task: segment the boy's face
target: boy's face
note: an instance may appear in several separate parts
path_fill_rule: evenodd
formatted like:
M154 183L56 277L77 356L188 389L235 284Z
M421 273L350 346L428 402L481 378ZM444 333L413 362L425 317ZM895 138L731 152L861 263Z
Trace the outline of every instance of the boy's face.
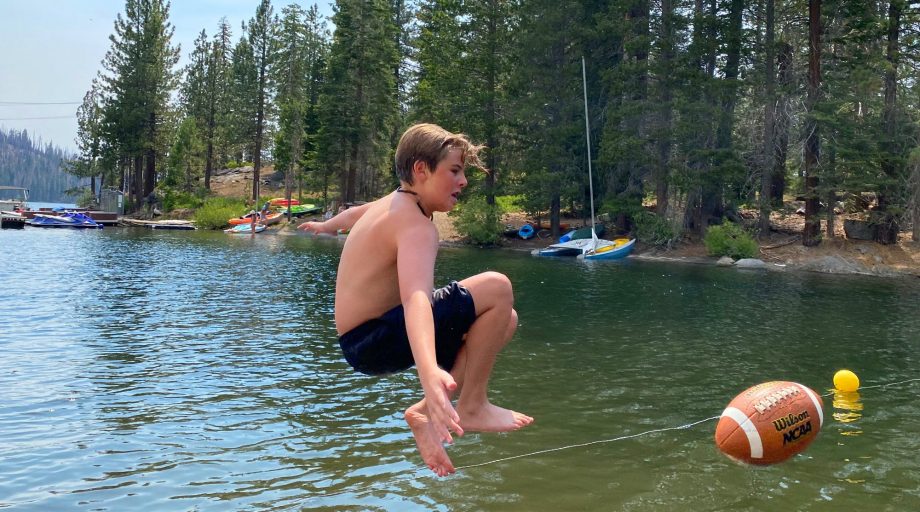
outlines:
M465 168L462 156L462 151L458 149L450 149L445 157L437 165L433 173L428 176L426 187L430 192L431 207L436 211L450 211L457 204L459 196L462 190L468 184L465 174Z

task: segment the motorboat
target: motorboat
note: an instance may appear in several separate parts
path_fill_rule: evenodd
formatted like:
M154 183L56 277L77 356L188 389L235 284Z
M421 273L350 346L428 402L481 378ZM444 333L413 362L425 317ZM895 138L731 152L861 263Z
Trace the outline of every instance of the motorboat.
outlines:
M31 219L26 222L31 226L36 227L66 228L89 229L102 229L103 225L98 223L88 216L79 212L64 211L57 214L37 214Z

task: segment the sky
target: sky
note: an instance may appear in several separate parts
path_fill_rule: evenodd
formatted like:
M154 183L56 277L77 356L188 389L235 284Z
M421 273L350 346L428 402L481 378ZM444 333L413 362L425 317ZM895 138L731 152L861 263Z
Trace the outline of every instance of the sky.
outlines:
M124 11L124 0L0 0L0 46L3 50L0 62L0 130L27 130L34 141L40 140L72 152L76 152L76 112L93 79L102 68L101 62L111 45L108 37L113 34L116 16ZM186 63L194 41L203 28L210 38L215 32L222 17L226 17L234 31L234 41L241 33L240 24L253 18L260 0L171 0L170 21L174 28L173 43L181 46L180 68ZM331 17L333 0L296 1L306 8L316 3L321 14ZM276 13L294 0L274 0L272 4Z

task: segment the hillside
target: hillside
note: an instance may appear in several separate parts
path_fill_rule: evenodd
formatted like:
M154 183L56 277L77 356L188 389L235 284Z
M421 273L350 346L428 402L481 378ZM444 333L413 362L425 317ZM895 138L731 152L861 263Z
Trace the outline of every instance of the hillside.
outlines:
M65 190L78 186L84 181L61 170L61 162L71 156L61 149L50 145L42 146L41 141L33 141L26 131L19 132L11 129L8 133L0 132L0 185L24 187L30 190L30 200L46 202L73 202L73 198L66 195Z

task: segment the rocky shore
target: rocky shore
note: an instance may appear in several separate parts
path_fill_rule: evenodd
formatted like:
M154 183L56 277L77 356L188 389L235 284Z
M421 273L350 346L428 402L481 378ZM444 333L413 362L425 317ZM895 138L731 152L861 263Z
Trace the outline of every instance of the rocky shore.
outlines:
M838 274L850 274L886 277L909 277L920 278L920 243L911 241L909 233L903 232L897 245L883 245L873 242L847 239L841 228L832 240L826 239L816 247L804 247L796 231L798 219L794 217L789 219L783 219L769 236L758 240L760 252L756 259L762 261L763 265L744 262L740 266L771 271L802 271ZM701 240L691 238L681 241L673 249L660 249L639 243L631 256L636 259L691 264L716 265L720 258L709 256ZM464 241L454 228L452 220L447 214L436 213L434 219L444 244L459 244ZM536 237L526 241L515 237L506 237L503 241L503 247L514 250L529 251L549 245L551 240ZM510 215L504 219L508 225L516 226L525 222L521 215ZM734 261L730 266L739 267Z

